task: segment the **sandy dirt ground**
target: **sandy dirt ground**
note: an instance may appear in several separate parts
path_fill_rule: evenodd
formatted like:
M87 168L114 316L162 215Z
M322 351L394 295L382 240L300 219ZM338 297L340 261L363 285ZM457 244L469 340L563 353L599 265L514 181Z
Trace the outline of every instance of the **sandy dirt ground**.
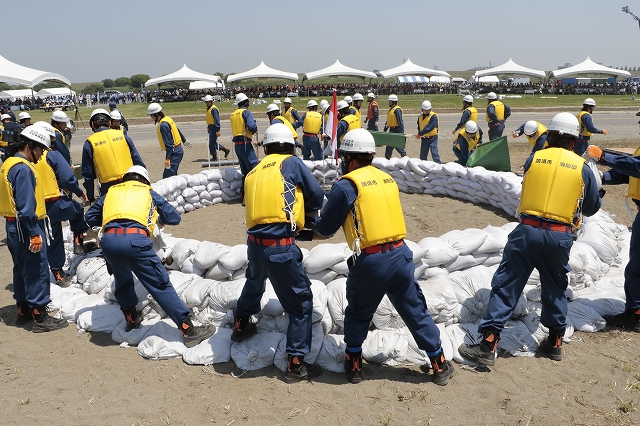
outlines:
M327 372L312 382L289 385L282 382L282 373L274 367L246 373L240 379L230 374L238 373L233 362L206 367L185 365L182 360L148 361L139 356L135 348L122 349L105 333L78 333L74 324L61 331L44 334L30 333L31 325L16 327L11 273L12 263L6 244L5 227L0 230L0 359L0 424L185 425L219 424L224 425L334 425L485 425L599 425L640 423L640 335L611 329L598 333L575 333L572 343L564 346L564 360L556 363L545 358L500 358L490 372L480 372L455 364L456 374L447 387L435 386L427 369L415 366L387 367L365 364L365 380L359 385L349 385L342 375ZM450 230L503 224L514 219L491 207L441 197L401 194L410 240L417 241L428 236L439 236ZM240 204L218 205L185 214L181 225L166 230L174 235L235 245L245 242L244 213ZM162 173L163 154L158 150L154 129L148 124L133 127L131 134L155 181ZM189 130L194 147L187 151L179 172L198 173L205 150L204 124L198 123ZM635 116L628 114L610 138L595 137L602 145L636 147L638 129ZM631 224L620 204L627 185L610 188L604 200L604 209L617 215L619 223ZM442 114L440 149L443 161L453 161L450 131L460 114ZM515 172L531 150L525 139L510 140L512 167ZM88 132L77 132L72 142L72 154L79 162L81 144ZM522 114L510 120L509 131L529 118ZM409 156L418 157L418 141L409 139ZM341 234L328 242L343 241ZM317 243L303 243L308 249Z

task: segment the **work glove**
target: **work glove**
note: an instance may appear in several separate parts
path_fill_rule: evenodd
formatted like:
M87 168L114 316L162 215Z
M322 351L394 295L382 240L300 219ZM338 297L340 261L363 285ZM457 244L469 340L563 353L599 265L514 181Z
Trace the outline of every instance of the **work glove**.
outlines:
M220 137L221 136L221 132L217 131L219 132L216 132L217 137Z
M598 146L594 145L590 145L585 152L584 156L587 158L591 158L598 162L602 160L603 154L603 152Z
M83 202L83 204L86 204L88 200L87 199L86 195L83 193L81 193L81 198Z
M31 237L30 240L29 250L33 253L37 253L41 251L42 247L42 239L40 235L36 235Z
M192 144L191 143L187 141L183 141L183 145L187 147L188 149L192 147Z
M420 134L416 134L415 137L415 139L419 140L421 139L421 135Z
M603 135L607 135L607 131L603 129L602 132Z
M518 134L517 132L513 132L512 134L512 138L516 138L520 136Z
M165 159L164 166L165 164L165 169L170 169L170 159Z
M456 131L455 129L453 130L452 130L451 134L454 135L455 135Z

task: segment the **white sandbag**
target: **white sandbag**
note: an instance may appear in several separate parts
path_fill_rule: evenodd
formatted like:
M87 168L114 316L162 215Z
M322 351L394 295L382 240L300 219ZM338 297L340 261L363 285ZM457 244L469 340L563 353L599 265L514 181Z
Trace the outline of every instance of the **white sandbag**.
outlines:
M209 300L208 304L210 308L218 312L222 312L226 313L227 311L235 309L237 305L237 301L247 280L244 279L233 281L224 281L210 289Z
M213 266L218 261L220 257L229 252L231 248L222 244L206 241L202 241L197 247L193 259L194 265L203 270L205 270Z
M165 322L161 321L152 326L152 329L144 339L139 343L137 348L139 355L147 359L162 360L171 359L181 357L186 349L181 333L175 326L172 327Z
M325 309L325 312L322 319L320 323L322 325L324 334L329 334L336 333L338 328L335 326L331 317L330 313L328 309Z
M185 200L191 197L196 196L197 196L197 192L192 188L191 187L187 187L182 191L182 195L185 199Z
M311 273L307 272L307 275L310 280L316 280L321 281L326 284L334 280L338 276L337 272L330 269L326 269L315 273ZM303 263L304 265L304 260Z
M499 348L508 352L513 356L521 356L534 357L538 347L538 342L536 341L527 327L522 321L507 321L500 335L500 339L498 343Z
M206 191L206 184L202 185L198 185L190 187L195 191L195 192L199 194L204 191Z
M347 275L349 271L348 265L346 260L343 261L338 263L330 267L332 268L329 268L337 273L337 274L342 275Z
M425 261L421 259L413 266L415 267L414 272L414 278L418 279L419 278L421 277L428 268L429 266Z
M405 243L412 252L413 254L413 262L416 263L423 259L427 252L429 248L420 246L419 244L409 240L405 239L404 241Z
M179 272L181 271L168 271L169 278L173 287L178 295L179 297L183 293L186 288L190 285L194 278L197 278L198 276L194 274Z
M193 239L180 239L172 248L172 253L171 255L175 264L181 269L185 260L195 253L197 247L200 243L200 241Z
M509 222L507 223L501 227L504 230L508 233L510 233L518 226L518 222Z
M327 309L329 312L334 324L342 330L344 327L344 313L348 303L346 296L346 286L347 278L340 278L332 281L326 285L327 291Z
M420 282L419 283L427 304L428 312L436 323L443 323L447 325L454 323L457 320L455 314L458 308L458 302L453 288L454 282L446 276L439 276Z
M439 238L446 242L461 255L469 254L477 251L483 244L486 238L486 234L480 234L458 230L454 230L441 235Z
M340 243L338 244L321 244L314 247L310 252L308 257L303 260L303 266L307 273L313 274L329 268L334 265L347 259L353 253L349 249L346 243Z
M323 369L337 373L345 373L344 367L346 345L344 342L344 335L339 335L329 334L324 336L321 348L315 363L323 368Z
M190 212L195 210L196 208L193 204L186 202L185 203L182 207L183 207L185 212Z
M108 273L106 264L105 264L91 275L85 282L83 285L83 290L88 294L97 294L99 293L108 286L110 286L112 281L113 281L113 277Z
M568 303L568 313L567 315L571 320L574 325L576 330L588 332L596 332L605 328L606 322L601 315L592 308L580 302L573 301Z
M312 322L315 323L321 321L324 315L327 305L328 297L328 293L326 285L322 281L314 280L311 283L311 289L313 296L313 303Z
M395 308L386 294L385 294L374 314L372 321L378 330L395 330L407 327Z
M407 164L411 171L411 172L420 177L424 177L428 174L426 170L420 167L421 160L414 158L409 159L409 160Z
M273 365L273 362L276 350L281 340L285 338L284 334L272 332L274 333L259 333L242 342L234 343L231 348L231 357L239 369L244 370L255 370Z
M242 268L246 267L248 263L247 252L247 248L246 244L240 244L234 246L226 253L219 258L218 262L224 267L231 270L235 271Z
M496 253L490 253L484 262L482 262L482 265L487 267L492 266L498 265L501 263L503 255L501 251Z
M84 282L100 268L106 265L106 260L102 257L88 257L90 258L83 259L78 265L76 269L77 281L80 284L84 284Z
M535 313L531 313L526 316L520 319L526 326L534 339L539 343L549 335L549 331L548 328L541 324L539 315ZM563 338L563 342L568 343L571 341L571 338L574 333L574 327L569 318L566 318L566 327L565 332Z
M501 251L506 243L502 244L493 234L489 233L484 230L473 228L469 228L464 231L476 234L485 236L485 239L483 243L474 253L493 253Z
M535 285L529 284L525 285L523 292L523 295L530 301L541 301L541 287L539 283L537 284L533 284Z
M605 265L600 259L594 248L590 245L580 241L576 241L571 248L569 261L569 265L572 271L578 273L587 273L592 279L597 280L601 278L606 272Z
M209 293L211 289L219 283L216 281L199 277L194 277L193 279L180 295L181 299L190 310L195 307L201 309L205 308L208 304Z
M392 366L398 365L402 363L406 360L406 356L408 345L408 341L405 330L374 330L368 334L362 345L362 352L363 358L370 362Z
M453 289L459 304L463 305L469 309L471 313L479 316L483 315L487 307L491 290L491 282L495 268L490 268L482 266L477 266L468 270L453 272L447 276L453 283Z
M242 185L243 184L241 180L236 180L232 182L231 183L229 188L234 191L237 191L241 189Z
M312 337L310 349L310 352L304 356L304 362L311 364L315 363L322 346L324 339L324 335L322 331L322 326L319 322L312 325ZM276 350L273 363L276 368L283 372L286 372L288 360L288 355L286 351L287 340L286 335L280 342Z
M478 331L478 325L473 323L460 323L447 326L445 329L451 343L453 354L452 358L455 362L470 365L477 365L476 363L461 356L458 350L460 345L464 343L471 345L479 344L482 340L482 336Z
M211 201L213 198L209 192L206 189L198 193L198 197L200 198L201 202L202 202L206 201L204 200Z
M221 280L226 280L231 279L235 271L225 268L221 265L219 263L215 263L205 274L206 279L216 280L220 281Z
M584 223L581 231L578 236L577 241L590 245L596 252L602 261L609 265L613 264L617 259L619 253L619 249L615 239L607 228L601 225L597 222Z
M182 355L184 362L191 365L209 365L231 361L231 347L233 343L230 338L233 330L226 328L217 328L215 334L208 339L191 348L186 348Z
M206 169L208 170L203 170L199 173L201 173L207 177L208 181L217 181L223 178L219 170L215 169Z
M86 294L81 288L73 287L62 288L54 284L50 284L50 294L51 302L47 306L48 310L52 311L59 310L62 303L75 299L81 298L86 296Z
M458 252L445 241L439 238L431 237L426 237L418 243L419 246L427 249L423 257L426 263L431 267L443 265L451 262L458 257Z
M204 207L205 207L213 205L213 202L209 200L205 199L202 199L201 203L203 208Z
M220 184L216 182L210 182L206 185L206 189L212 196L214 191L219 191L218 196L223 192L221 191L220 190Z
M206 307L200 311L197 307L192 310L192 314L197 321L201 324L211 324L219 328L232 328L234 324L234 311L230 310L223 312L216 311L209 307Z
M107 304L92 307L81 311L78 314L76 322L77 329L81 331L106 332L110 333L116 328L118 324L124 320L124 316L117 304Z
M231 277L231 280L236 280L241 279L246 277L246 272L247 268L245 267L240 269L239 269L234 272Z
M288 329L289 322L289 318L288 314L284 313L280 315L275 316L267 315L261 313L260 318L257 323L257 327L258 333L275 332L286 334Z
M435 277L444 275L448 275L448 271L444 268L438 267L430 267L426 269L425 270L422 275L422 276L418 278L422 280L427 280Z
M469 269L478 265L482 265L490 256L486 253L471 253L473 254L462 255L458 256L455 260L449 263L444 265L444 267L449 273L453 272L458 271Z
M265 290L260 301L260 313L265 315L274 317L283 315L285 312L279 300L271 282L268 278L265 285Z
M191 255L190 257L184 260L181 270L183 273L192 274L199 276L202 276L205 272L193 264L192 260L193 258Z
M406 358L406 363L417 365L430 365L430 361L426 351L419 348L412 334L407 329L406 336L407 334L408 344ZM444 353L445 359L451 360L453 356L453 351L451 343L446 332L444 324L436 324L440 333L441 347Z
M107 304L108 303L102 296L95 294L89 295L85 294L84 297L77 297L61 302L60 309L56 316L70 322L76 322L78 315L94 307Z
M579 302L593 309L601 316L608 315L616 315L625 311L625 299L616 297L609 292L597 291L592 293L581 295L573 300L573 302Z
M143 320L139 328L135 328L128 332L126 330L126 322L124 319L124 315L122 315L121 320L111 332L111 336L112 340L119 344L125 342L136 347L149 333L152 329L152 326L161 319Z

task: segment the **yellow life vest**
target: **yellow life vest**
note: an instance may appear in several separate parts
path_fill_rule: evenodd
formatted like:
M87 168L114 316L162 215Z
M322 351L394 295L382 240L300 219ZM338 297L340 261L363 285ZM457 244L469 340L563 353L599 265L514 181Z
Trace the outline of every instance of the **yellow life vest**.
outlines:
M536 142L540 136L546 132L548 128L540 123L538 123L538 129L535 134L531 135L532 136L525 135L527 138L529 142L532 147L535 146ZM545 148L548 146L548 142L545 142L543 148Z
M1 136L4 128L1 124L0 127L0 148L4 148L8 147L8 142L4 141Z
M504 105L501 101L495 100L488 105L493 105L495 110L495 114L497 118L497 120L501 121L504 120L504 112L505 110ZM486 114L486 121L490 123L490 120L488 112Z
M62 140L63 143L66 144L66 139L64 133L59 130L59 129L54 127L54 131L61 136Z
M472 106L468 107L464 110L468 110L470 113L469 121L470 120L471 120L477 123L478 123L478 112L476 108Z
M55 175L55 172L46 160L48 151L44 151L40 159L35 165L43 191L45 201L51 198L58 197L61 195L61 191Z
M102 225L103 231L107 224L115 220L131 220L141 224L149 231L149 235L153 235L158 215L156 208L151 195L151 187L143 183L133 180L112 186L105 197L103 208L103 218Z
M182 139L178 128L173 120L169 117L165 116L158 122L157 129L157 135L159 143L161 150L167 150L160 130L161 124L165 122L169 124L171 130L171 134L174 142L174 148L178 146L182 143Z
M354 107L355 111L355 115L357 116L358 120L361 120L361 111L357 108Z
M246 109L242 108L238 108L232 113L230 117L230 122L232 134L232 137L242 136L246 136L246 140L252 140L253 134L246 129L246 125L244 119L242 115Z
M476 132L474 137L472 139L471 137L464 127L460 129L459 130L458 135L463 137L467 140L468 146L468 152L470 152L475 149L477 145L480 138L480 132L478 131ZM460 143L457 142L455 146L460 150L461 148Z
M315 111L307 111L303 124L303 132L311 134L319 134L322 124L322 115Z
M348 132L354 129L356 129L361 128L361 124L360 120L354 115L350 114L342 118L341 121L345 121L348 125L347 131L343 134L339 141L341 141Z
M213 114L213 109L218 110L217 106L213 105L211 107L207 109L206 116L206 123L209 125L214 125L215 123L214 117Z
M358 193L353 209L343 224L343 230L349 246L353 252L357 252L357 248L363 248L404 239L406 235L406 227L397 185L392 177L386 173L372 166L366 166L357 169L341 177L351 180L356 186Z
M580 111L577 115L577 116L579 123L579 133L580 137L584 137L582 136L588 137L592 136L592 133L588 131L584 125L583 124L582 117L585 115L592 115L587 111Z
M294 138L295 139L299 138L298 137L298 134L296 130L294 129L292 125L285 117L281 116L277 116L273 118L275 119L273 120L278 119L284 123L290 130L291 131Z
M245 183L246 223L248 230L257 225L276 223L292 223L291 215L297 228L301 230L304 226L304 199L301 189L296 185L294 194L295 200L292 206L286 206L285 201L285 194L293 189L286 188L291 185L285 181L281 172L282 162L292 155L286 154L269 154L257 166L246 175Z
M90 136L87 141L92 145L93 153L93 158L94 166L98 180L102 184L122 179L127 170L133 166L130 150L122 131L110 129L97 132Z
M629 176L629 180L628 191L627 197L636 200L640 200L640 179ZM640 147L634 151L633 157L637 157L640 154Z
M403 111L402 110L399 106L395 105L394 107L390 108L389 112L387 114L387 126L390 127L398 127L399 123L395 114L396 109L400 109L401 113Z
M293 124L296 120L292 115L293 110L294 111L298 112L297 111L295 108L291 107L289 109L282 114L289 122L289 124Z
M561 148L549 148L535 152L530 168L526 173L522 185L522 192L518 212L575 226L579 220L577 216L584 193L584 183L582 177L582 168L585 160L571 151Z
M9 217L18 217L13 191L11 184L8 179L8 175L11 168L17 164L22 163L28 166L34 174L36 182L34 195L36 200L36 209L35 213L40 221L46 217L46 209L43 188L34 164L21 157L12 156L6 159L0 168L0 216Z
M435 112L431 111L425 118L424 114L420 114L418 118L418 123L419 131L422 131L429 123L434 115L437 119L437 115ZM421 135L422 138L432 137L438 134L438 127L440 126L436 126L433 130L426 134Z

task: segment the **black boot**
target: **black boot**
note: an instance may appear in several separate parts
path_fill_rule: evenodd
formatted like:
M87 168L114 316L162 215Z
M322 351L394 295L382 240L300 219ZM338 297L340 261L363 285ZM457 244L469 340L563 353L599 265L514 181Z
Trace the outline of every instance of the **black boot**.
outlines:
M74 233L73 244L73 253L76 255L81 255L85 254L85 252L83 244L83 234L81 233Z
M495 332L488 330L483 330L483 338L480 344L470 345L463 343L459 348L459 353L463 356L484 365L491 366L495 365L496 352L500 336Z
M34 307L32 311L32 315L35 322L31 332L38 333L53 331L58 330L64 328L68 326L68 322L63 319L57 319L50 316L48 314L46 311L46 307Z
M604 315L603 317L606 321L607 325L612 326L619 327L636 332L640 332L640 309L626 309L623 313L615 315Z
M184 343L187 348L193 347L199 344L203 341L209 339L215 332L217 328L213 325L200 326L198 327L194 326L189 316L182 323L179 328L183 335Z
M347 349L345 352L345 360L344 364L345 372L347 378L349 382L353 384L359 384L362 380L362 351L356 352L351 352Z
M63 270L54 270L52 269L51 271L55 279L58 286L62 288L66 288L70 286L72 277L64 272Z
M540 352L555 361L562 361L562 341L564 334L564 329L561 333L557 333L551 330L549 332L549 336L542 341L539 346Z
M433 382L438 385L443 386L447 385L450 379L454 374L454 369L453 364L445 359L443 351L442 350L439 354L433 357L429 357L433 371Z
M224 158L226 159L228 156L230 152L230 149L225 148L221 150L224 152Z
M139 328L143 318L142 312L137 312L135 304L132 308L127 311L121 309L121 310L125 317L126 322L125 329L126 332L129 332L135 329Z
M16 321L16 326L21 326L27 323L33 319L31 309L27 302L17 302L17 309L18 313Z
M245 340L257 332L257 325L251 322L249 316L240 317L234 314L234 324L233 331L230 339L234 342L241 342Z
M293 383L314 378L320 376L322 373L322 369L319 365L305 363L303 356L296 356L288 355L287 369L284 380L288 383Z

